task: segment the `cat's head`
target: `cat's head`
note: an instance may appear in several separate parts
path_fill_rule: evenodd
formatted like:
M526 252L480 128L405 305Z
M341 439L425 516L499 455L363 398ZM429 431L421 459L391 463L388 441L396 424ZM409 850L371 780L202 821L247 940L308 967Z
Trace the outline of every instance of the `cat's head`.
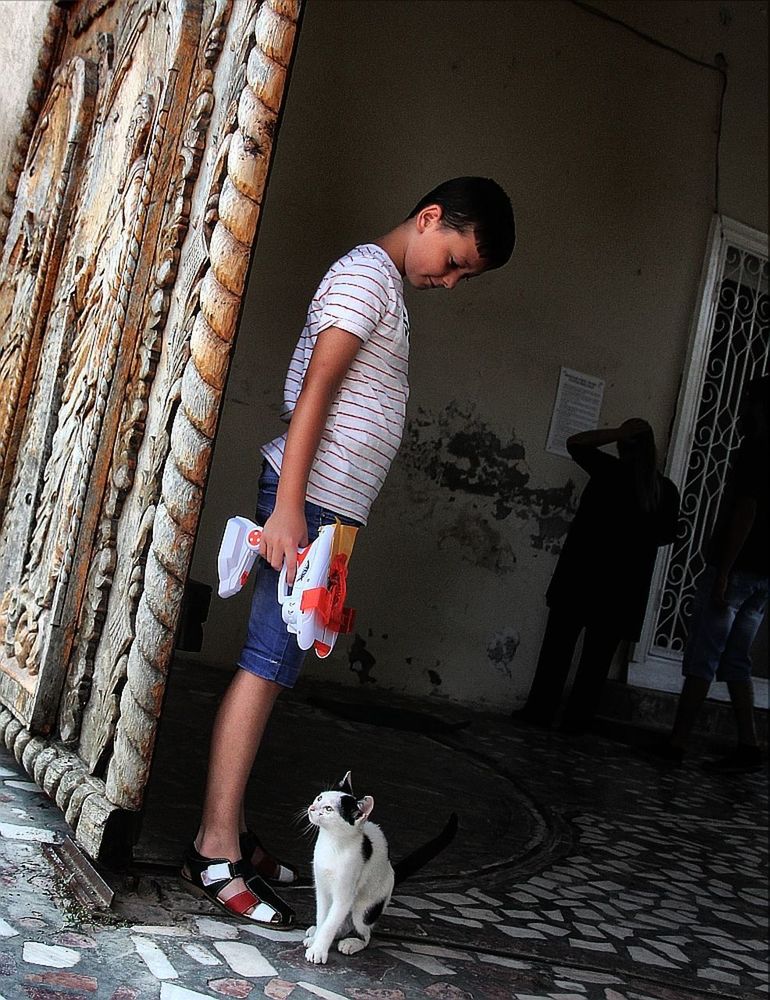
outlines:
M345 776L334 789L320 793L308 808L307 812L310 822L321 829L343 833L360 826L370 815L374 806L374 799L368 795L358 800L353 792L350 771Z

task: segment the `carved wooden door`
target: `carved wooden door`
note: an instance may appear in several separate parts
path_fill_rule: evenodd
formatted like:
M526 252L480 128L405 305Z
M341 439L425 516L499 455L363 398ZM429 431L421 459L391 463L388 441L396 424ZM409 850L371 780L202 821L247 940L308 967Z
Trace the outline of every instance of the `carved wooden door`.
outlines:
M29 103L38 112L16 145L25 157L8 183L15 196L5 220L7 231L0 267L0 374L0 703L0 732L30 773L57 800L89 854L99 854L110 817L141 806L231 351L295 37L300 0L78 0L62 10L53 9L40 65L48 64L48 80Z

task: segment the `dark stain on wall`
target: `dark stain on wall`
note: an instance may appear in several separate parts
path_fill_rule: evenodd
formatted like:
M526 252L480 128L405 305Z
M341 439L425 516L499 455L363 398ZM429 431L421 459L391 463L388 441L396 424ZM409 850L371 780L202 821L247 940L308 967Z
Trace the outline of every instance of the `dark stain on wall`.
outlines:
M538 519L539 533L531 536L533 545L535 548L558 553L571 523L571 519L557 514L552 515L541 515ZM570 497L568 497L564 507L568 506Z
M420 407L407 424L399 456L408 474L419 473L429 478L440 488L452 492L487 498L493 502L492 517L500 522L512 515L535 522L538 528L531 536L533 547L558 554L576 507L575 484L570 478L565 485L546 489L529 488L530 474L526 465L524 445L513 436L505 441L480 419L473 403L463 404L453 400L438 415ZM516 557L510 552L504 556L502 565L489 567L496 569L510 568ZM490 530L492 526L480 515L471 528L478 535L480 521L484 521ZM490 553L489 546L484 546L482 552Z
M503 540L500 532L480 513L474 511L459 514L452 524L440 530L438 537L440 549L456 549L462 557L476 565L501 573L512 571L517 560L509 543Z
M506 629L493 636L487 646L487 655L494 667L508 677L513 676L510 667L516 654L520 641L520 636L515 630Z
M356 634L355 638L348 651L348 657L350 666L350 670L357 674L361 684L371 683L375 683L376 679L370 675L376 661L370 652L366 649L367 644L359 634Z

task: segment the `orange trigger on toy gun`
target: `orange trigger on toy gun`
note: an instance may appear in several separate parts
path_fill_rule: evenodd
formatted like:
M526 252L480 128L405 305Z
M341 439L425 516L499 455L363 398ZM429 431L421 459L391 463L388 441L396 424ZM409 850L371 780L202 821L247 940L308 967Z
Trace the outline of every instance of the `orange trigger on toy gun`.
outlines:
M303 592L301 603L301 610L315 610L323 625L337 634L347 634L353 630L356 610L344 607L347 590L347 580L348 558L344 552L339 552L332 560L329 570L328 588L321 587Z

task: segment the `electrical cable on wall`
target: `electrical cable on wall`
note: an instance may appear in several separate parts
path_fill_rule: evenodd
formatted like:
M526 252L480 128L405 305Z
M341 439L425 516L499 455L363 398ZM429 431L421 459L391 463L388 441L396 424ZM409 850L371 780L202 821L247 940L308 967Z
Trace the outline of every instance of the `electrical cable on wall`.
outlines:
M656 38L618 18L581 0L567 0L572 4L587 13L617 25L650 44L676 55L693 64L719 73L722 81L718 111L714 177L714 211L721 219L719 198L720 176L720 157L724 104L727 85L727 61L722 53L717 53L713 63L695 57Z

